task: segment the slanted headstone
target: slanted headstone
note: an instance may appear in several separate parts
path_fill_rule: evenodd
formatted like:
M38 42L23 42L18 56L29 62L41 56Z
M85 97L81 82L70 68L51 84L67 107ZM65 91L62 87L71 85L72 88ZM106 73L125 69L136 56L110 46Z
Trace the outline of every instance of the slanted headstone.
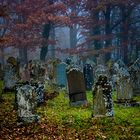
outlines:
M56 69L56 79L57 85L59 85L61 87L66 87L67 80L66 77L66 64L62 62L63 63L57 64Z
M35 122L38 121L39 117L38 116L35 112L36 112L35 110L37 105L36 98L35 88L28 84L22 85L22 84L18 87L17 88L16 98L17 108L17 114L18 122L25 123Z
M96 83L95 84L93 91L93 95L94 107L93 116L98 117L111 116L109 117L113 116L113 109L112 94L112 88L108 81L107 76L101 75L100 75Z
M131 101L133 97L132 84L130 77L130 74L129 74L127 66L122 62L124 61L119 60L114 64L114 68L116 72L117 77L116 84L117 97L117 101L120 103L126 102L126 103Z
M140 58L139 58L133 63L135 64L131 65L129 69L132 82L133 89L134 95L140 95Z
M85 84L83 73L78 69L74 68L70 69L67 73L68 87L69 94L70 104L71 105L83 105L87 103L86 93Z
M93 67L89 64L85 64L83 71L84 75L85 82L86 86L86 90L91 90L93 85Z

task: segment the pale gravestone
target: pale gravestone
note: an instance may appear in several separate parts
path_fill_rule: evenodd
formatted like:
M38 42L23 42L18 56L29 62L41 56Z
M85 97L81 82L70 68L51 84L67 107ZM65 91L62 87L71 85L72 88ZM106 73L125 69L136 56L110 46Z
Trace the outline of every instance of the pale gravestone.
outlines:
M57 85L59 85L61 87L66 87L67 82L66 75L66 64L62 62L63 63L57 64L56 69L56 79Z
M140 58L139 58L133 63L135 64L131 65L129 69L132 82L133 89L134 95L140 95Z
M113 108L112 93L112 88L108 81L107 77L103 75L100 75L97 81L94 86L93 93L93 101L94 107L93 116L96 117L100 117L109 116L109 117L113 116Z
M113 68L116 72L117 77L116 78L116 85L117 97L117 101L120 102L127 102L132 100L133 96L132 84L131 82L130 75L128 71L128 69L125 64L124 64L122 60L118 60L114 65Z
M40 116L36 115L36 105L37 107L36 97L35 88L27 84L23 85L19 85L21 86L17 87L16 99L17 109L17 114L18 122L25 123L35 122L38 121L39 117Z
M84 75L85 82L86 86L86 90L91 90L93 85L93 67L89 64L85 64L83 71Z
M78 69L74 68L70 69L67 73L68 87L69 93L70 105L86 105L87 103L86 93L85 84L83 73Z

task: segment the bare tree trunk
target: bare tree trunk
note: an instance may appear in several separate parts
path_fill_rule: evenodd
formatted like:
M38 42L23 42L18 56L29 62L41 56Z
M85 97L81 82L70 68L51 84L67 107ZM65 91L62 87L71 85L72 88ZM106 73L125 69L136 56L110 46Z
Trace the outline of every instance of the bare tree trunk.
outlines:
M27 47L23 47L19 49L19 60L21 65L27 64L28 60L28 56Z
M74 26L70 28L70 46L71 48L75 48L77 44L77 29L75 24Z

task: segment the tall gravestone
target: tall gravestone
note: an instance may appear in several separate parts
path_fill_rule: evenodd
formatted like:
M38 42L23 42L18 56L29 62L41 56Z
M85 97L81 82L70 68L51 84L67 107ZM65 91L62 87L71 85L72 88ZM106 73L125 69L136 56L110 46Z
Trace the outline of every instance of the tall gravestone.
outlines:
M66 87L67 82L66 75L66 64L63 62L59 64L57 64L56 69L56 79L57 85L59 85L61 87Z
M17 85L16 99L17 109L17 114L18 122L25 123L35 122L38 121L39 118L38 117L36 114L36 105L37 107L36 97L35 88L30 85L25 83L25 84L22 85L21 83L18 87Z
M116 85L117 97L117 101L119 102L123 102L121 103L131 101L133 97L132 83L130 78L130 74L129 74L127 66L124 64L122 60L118 60L114 65L114 69L115 69L117 76Z
M133 89L134 95L140 95L140 58L138 58L130 67L129 69L132 82Z
M98 78L98 79L94 86L93 93L93 101L94 107L93 116L96 117L100 117L109 116L109 117L113 116L113 109L112 94L112 88L108 81L107 76L101 75Z
M83 105L87 103L86 93L85 84L83 73L78 69L74 68L70 69L67 73L68 87L68 89L69 93L70 105Z
M86 90L91 90L93 85L93 67L89 64L85 64L83 71L84 75L85 82L86 86Z
M43 83L39 82L35 85L36 96L37 98L37 105L40 105L44 103L44 87L45 87Z
M14 69L13 65L9 64L7 64L4 70L4 88L9 90L13 89L16 83L16 76L15 67Z

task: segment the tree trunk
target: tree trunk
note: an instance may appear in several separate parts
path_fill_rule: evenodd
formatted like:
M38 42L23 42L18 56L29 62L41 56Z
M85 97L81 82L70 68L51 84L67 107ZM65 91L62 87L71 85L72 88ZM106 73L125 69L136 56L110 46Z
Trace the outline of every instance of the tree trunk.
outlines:
M121 10L122 10L122 22L121 33L122 31L121 38L121 45L122 47L121 52L124 63L126 63L127 65L128 61L128 28L129 28L128 24L128 20L129 16L128 18L127 13L128 15L126 7L124 5Z
M106 21L105 28L105 34L106 36L110 36L111 34L111 30L110 19L111 9L111 8L108 4L105 14L105 23ZM105 48L107 48L111 46L111 39L109 38L105 40ZM105 61L107 62L111 57L111 52L107 52L105 55Z
M23 47L19 48L19 60L21 65L27 64L28 60L28 56L27 47Z
M50 50L51 50L51 54L52 58L55 58L55 45L53 45L55 44L51 45ZM54 26L51 30L51 34L50 35L51 39L55 41L55 29Z
M75 48L77 44L77 29L75 24L74 26L70 28L70 48Z
M42 33L44 40L45 38L45 42L43 42L43 43L40 54L40 59L41 61L45 61L46 56L48 52L48 41L50 34L51 27L51 23L49 21L49 23L44 25L43 33Z

